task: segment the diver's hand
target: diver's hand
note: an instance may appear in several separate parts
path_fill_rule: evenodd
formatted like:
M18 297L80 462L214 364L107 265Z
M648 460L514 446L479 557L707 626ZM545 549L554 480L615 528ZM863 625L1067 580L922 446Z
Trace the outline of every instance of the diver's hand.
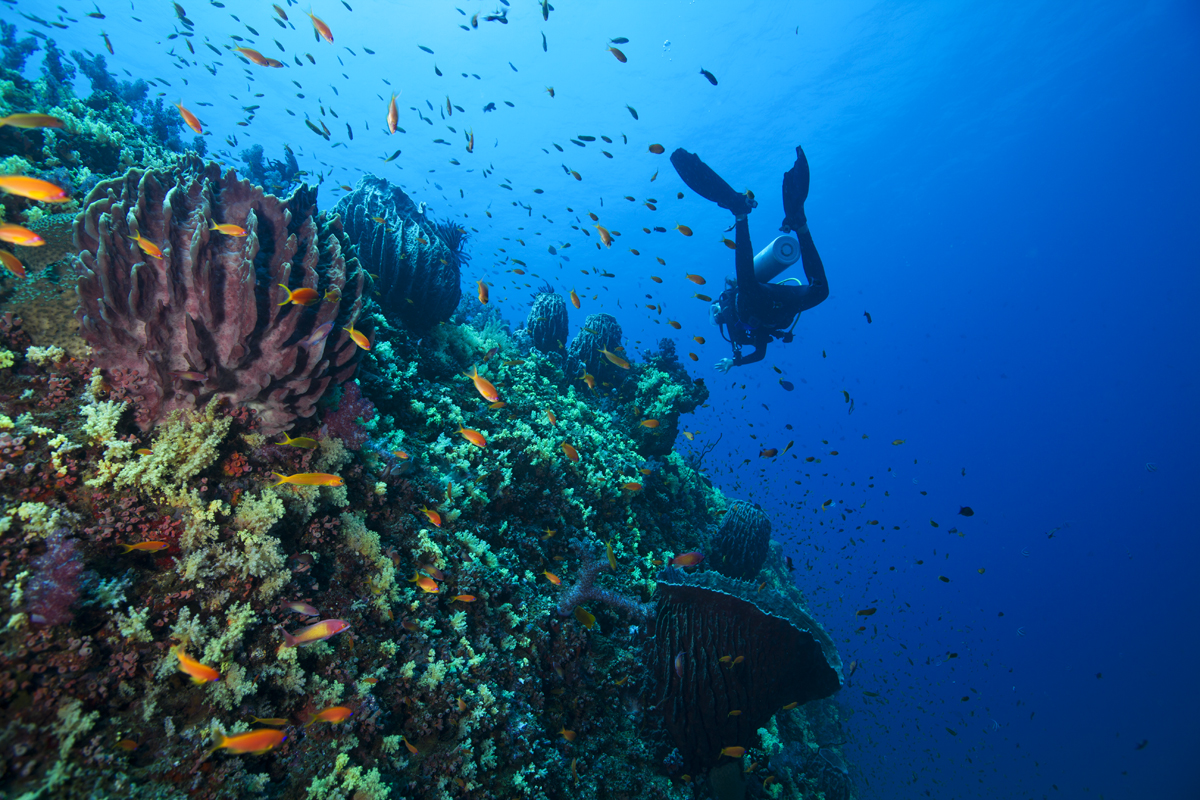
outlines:
M720 360L714 365L717 370L723 373L727 373L734 365L733 359L729 358L725 358Z
M799 230L807 224L804 206L809 190L810 174L807 159L801 147L796 147L797 156L795 164L784 176L783 183L783 201L785 212L785 217L780 230L784 232Z

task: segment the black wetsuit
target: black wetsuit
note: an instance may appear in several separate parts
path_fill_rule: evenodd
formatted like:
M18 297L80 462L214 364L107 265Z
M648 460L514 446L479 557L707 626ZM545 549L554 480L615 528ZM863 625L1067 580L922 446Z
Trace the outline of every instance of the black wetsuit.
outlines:
M796 232L808 285L760 283L754 273L754 252L751 244L747 220L744 216L736 221L736 287L722 295L722 320L726 324L730 340L734 346L734 365L742 365L759 361L764 357L767 345L773 337L788 343L792 338L790 331L798 314L821 303L829 296L829 289L823 265L806 225ZM754 346L753 352L743 356L740 349L746 345Z

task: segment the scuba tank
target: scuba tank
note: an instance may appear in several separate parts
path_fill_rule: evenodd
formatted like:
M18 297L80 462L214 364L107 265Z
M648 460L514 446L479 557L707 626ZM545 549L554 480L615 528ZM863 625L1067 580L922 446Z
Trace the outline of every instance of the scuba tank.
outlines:
M761 283L769 283L776 277L800 258L799 242L794 236L783 235L776 238L754 257L754 269L757 280Z

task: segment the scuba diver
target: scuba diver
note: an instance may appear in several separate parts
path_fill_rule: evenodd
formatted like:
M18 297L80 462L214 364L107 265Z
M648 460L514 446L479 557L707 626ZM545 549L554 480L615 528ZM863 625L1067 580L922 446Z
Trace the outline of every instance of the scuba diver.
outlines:
M712 307L710 317L733 347L734 357L720 360L715 366L721 371L762 360L768 343L775 337L788 344L793 340L792 330L801 312L817 305L828 297L829 290L823 265L808 229L804 208L809 188L809 166L802 147L796 146L797 161L783 177L783 202L786 216L780 229L783 233L796 232L796 240L781 235L756 257L751 246L747 216L757 204L752 192L738 193L695 154L679 149L671 153L671 162L683 181L696 193L735 214L736 282L727 281L727 287ZM769 282L800 257L809 284L804 285L794 278L777 284ZM752 345L755 349L747 355L741 354L744 345Z

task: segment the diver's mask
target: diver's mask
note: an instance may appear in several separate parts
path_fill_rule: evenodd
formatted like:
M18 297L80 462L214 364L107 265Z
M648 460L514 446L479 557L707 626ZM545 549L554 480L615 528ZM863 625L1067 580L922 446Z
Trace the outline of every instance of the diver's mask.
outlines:
M718 326L722 323L720 319L722 308L719 301L710 304L710 323L714 326Z

